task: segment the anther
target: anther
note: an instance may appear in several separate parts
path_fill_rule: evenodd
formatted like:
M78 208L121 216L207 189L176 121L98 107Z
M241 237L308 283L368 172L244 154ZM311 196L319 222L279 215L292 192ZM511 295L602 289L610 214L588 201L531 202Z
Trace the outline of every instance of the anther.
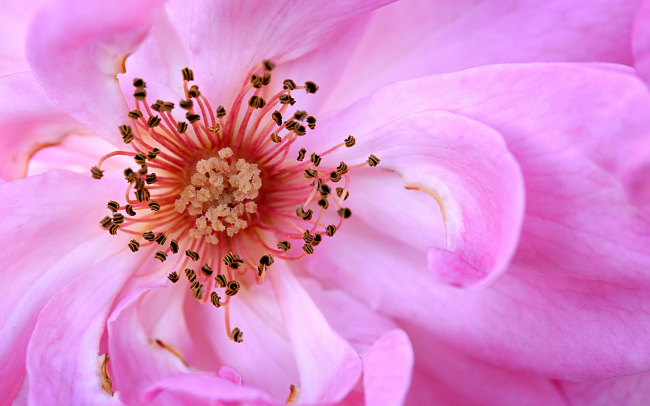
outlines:
M314 249L312 245L310 244L304 244L302 247L303 251L308 254L312 254L314 253Z
M307 116L307 112L303 110L297 110L294 114L294 119L298 121L300 121L304 120Z
M307 93L312 93L310 94L316 93L316 92L319 88L315 83L311 81L307 81L304 86Z
M311 244L315 247L315 246L319 245L322 240L322 235L320 234L315 234L314 236L314 240Z
M194 75L192 70L187 67L183 69L182 70L183 80L186 81L193 81L194 79Z
M133 94L136 99L140 101L143 101L146 97L146 89L145 91L144 87L136 87L136 89Z
M115 224L116 223L111 223L108 229L109 229L109 233L112 235L116 235L119 228L119 225Z
M310 244L314 241L314 236L310 234L309 230L306 230L303 234L303 241L304 239L305 243Z
M335 233L337 229L338 228L334 225L328 225L326 228L326 234L328 237L332 237Z
M161 251L157 251L154 257L162 262L166 261L167 255L165 252Z
M157 181L157 177L155 173L151 173L146 176L146 183L149 184L156 183Z
M316 122L316 118L312 116L308 116L306 119L307 123L308 123L308 127L313 130L314 128L315 130Z
M303 136L306 134L306 130L305 126L301 125L297 125L299 126L294 127L292 131L298 136Z
M196 261L200 260L199 259L199 254L196 252L188 249L188 250L185 251L186 256L188 256L191 260Z
M282 125L283 120L282 119L282 114L278 111L277 110L272 113L272 118L274 121L278 126Z
M340 173L336 171L332 171L329 176L331 181L333 182L337 182L341 180L342 178L341 174Z
M318 173L318 171L312 168L308 168L304 170L304 177L310 179L316 177Z
M162 105L163 101L162 100L158 100L158 101L150 106L152 110L157 111L155 112L160 112L161 110Z
M285 104L294 105L295 103L295 99L290 96L286 94L281 94L278 99L281 104Z
M328 209L329 205L327 198L322 198L318 200L318 205L324 209Z
M184 271L187 278L189 282L194 282L196 278L196 274L194 270L187 268Z
M243 264L243 260L237 255L232 253L233 252L229 252L223 259L224 264L232 269L238 269L239 265Z
M172 111L174 107L174 103L170 102L162 102L161 107L161 112L165 112L166 111L168 112Z
M146 87L146 84L144 80L140 78L134 78L133 82L133 86L136 87Z
M261 97L253 95L249 100L248 104L251 108L260 109L258 108L263 108L266 104L265 100Z
M277 243L277 248L281 250L286 253L291 247L291 246L290 242L286 241L281 241Z
M193 114L188 112L187 114L186 112L186 118L190 124L192 124L200 120L200 115L196 114Z
M293 120L289 120L285 122L285 128L290 131L291 131L299 125L298 122L297 122Z
M179 275L175 270L168 275L168 279L173 283L174 283L178 282L179 278Z
M100 222L99 223L102 228L104 228L108 229L112 223L112 221L111 217L107 216L100 220Z
M208 276L212 275L213 271L211 267L210 267L207 263L203 265L201 269L201 272L207 276Z
M141 202L148 201L150 198L150 193L148 189L144 188L139 188L141 189L137 189L135 193L137 202Z
M222 288L226 287L227 281L226 277L222 274L219 274L215 276L215 280L221 288Z
M269 84L271 79L271 75L267 72L265 72L263 76L259 76L256 72L251 76L250 81L254 88L261 88L261 87Z
M179 106L184 109L188 110L192 108L193 106L193 101L190 99L186 99L188 100L182 100L179 102Z
M348 173L348 167L346 163L342 161L341 161L339 166L336 169L336 170L340 175L344 175Z
M114 213L113 216L112 221L116 224L123 224L125 220L124 215L120 213Z
M134 182L137 177L134 172L131 168L126 168L124 171L124 175L126 180L130 183Z
M179 134L184 134L188 127L188 124L185 122L181 121L177 123L177 130Z
M161 150L157 148L153 148L152 150L147 153L147 157L149 160L150 161L154 160L161 152Z
M157 201L153 201L153 200L148 203L149 208L153 211L159 211L161 207L159 203Z
M135 210L134 210L132 205L131 204L127 204L125 207L125 211L128 215L133 216L137 215L136 214Z
M236 342L240 344L243 340L243 332L238 328L234 328L231 333L231 339Z
M373 167L378 165L380 161L380 159L375 156L376 155L371 154L368 159L367 162L369 166Z
M331 189L329 185L325 184L323 184L321 179L319 179L318 186L318 190L321 196L323 197L327 196L331 193Z
M342 208L337 211L337 214L341 217L345 219L349 218L351 215L352 214L350 209L348 208Z
M225 116L226 114L226 109L223 107L225 106L219 106L216 111L217 118L219 119Z
M179 245L177 241L173 239L170 242L170 251L174 254L178 253L179 249Z
M349 148L355 145L356 141L354 137L351 135L349 135L345 140L345 146Z
M312 153L310 157L310 161L317 167L320 165L321 161L321 157L315 153Z
M296 215L306 221L312 220L311 219L313 214L313 210L309 209L305 212L303 209L302 205L301 205L297 207L296 211Z
M93 166L91 169L92 178L97 179L101 179L103 176L104 171L102 170L97 166Z
M146 164L142 164L138 172L141 175L146 175L148 172L148 166Z
M200 92L198 86L194 85L193 86L192 85L188 91L188 93L189 97L194 98L195 98L199 97L201 93Z
M234 280L232 280L227 283L227 289L225 293L228 296L233 296L237 294L240 288L240 283Z
M140 190L145 188L145 182L139 177L137 177L134 173L133 177L134 187L137 189L135 190Z
M155 240L159 245L164 245L167 239L167 236L162 232L161 232L156 235Z
M134 252L138 251L139 247L140 247L140 243L134 239L133 239L129 242L128 246L131 251Z
M120 206L118 202L110 200L107 204L107 208L114 213L118 211Z
M221 307L220 299L221 299L216 292L211 292L210 299L211 303L217 308Z
M271 61L269 60L263 60L262 64L265 70L270 71L274 69L276 65Z
M122 137L124 143L128 144L133 141L134 137L135 136L131 133L129 134L123 134Z
M276 133L271 133L270 138L272 142L276 143L280 143L282 140L282 138Z
M336 193L339 198L341 198L342 196L342 200L347 200L347 199L349 196L349 192L348 190L343 198L342 195L344 190L345 189L341 187L337 187L336 189Z
M134 160L137 164L142 165L146 163L146 156L142 153L141 152L135 155Z
M155 237L155 235L153 232L149 231L142 233L143 238L148 241L154 241Z
M305 148L301 148L298 153L298 158L295 159L298 161L302 161L304 158L306 153L306 149Z
M296 88L296 84L294 81L290 79L287 79L283 81L283 89L288 90L293 90Z
M128 117L134 120L136 120L143 117L143 113L139 110L135 109L128 113Z
M190 287L191 291L193 292L193 296L197 299L201 299L202 298L204 293L203 284L202 284L198 282L194 282Z

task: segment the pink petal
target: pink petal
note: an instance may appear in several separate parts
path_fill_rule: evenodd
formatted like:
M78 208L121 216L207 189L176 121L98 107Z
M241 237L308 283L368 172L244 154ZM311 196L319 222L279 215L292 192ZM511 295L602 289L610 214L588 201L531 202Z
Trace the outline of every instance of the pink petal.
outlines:
M109 258L90 268L56 293L44 308L39 317L30 340L27 355L27 371L30 387L29 402L33 404L121 404L118 399L112 397L102 389L102 378L100 371L102 360L99 355L99 344L112 303L125 282L130 277L133 266L133 256L129 251Z
M473 0L460 2L419 0L408 0L394 3L377 12L361 43L360 47L344 76L345 80L333 94L331 104L341 106L366 95L379 86L396 81L455 71L484 65L502 63L567 61L574 62L612 62L632 65L631 45L630 41L633 18L640 0L600 0L585 2L577 0L552 0L548 1L526 0L494 3Z
M634 30L632 36L632 42L634 54L634 64L639 76L645 80L648 85L650 85L650 1L645 0L638 11L634 25Z
M75 131L84 131L84 127L73 119L60 111L45 94L30 73L26 72L0 77L0 103L3 107L3 113L0 117L0 125L3 129L3 135L0 139L0 177L9 180L16 179L26 175L27 169L27 161L38 149L58 142L68 133Z
M413 365L413 350L408 337L403 331L395 330L387 333L369 349L364 358L364 388L366 405L393 405L402 404L405 397L411 381L411 373Z
M0 382L0 398L13 398L20 387L25 369L25 351L38 314L50 298L71 280L89 267L124 248L125 242L118 237L112 239L97 223L104 215L106 203L109 199L110 181L101 185L88 175L82 176L61 172L53 172L48 174L0 184L0 194L5 197L0 200L0 209L5 215L1 224L2 245L11 248L0 251L1 272L3 283L0 288L0 323L3 331L12 333L0 335L0 360L5 371L11 371Z
M60 0L48 4L37 13L29 32L27 43L27 56L35 76L47 93L60 108L107 139L119 143L119 135L115 128L124 121L127 107L115 76L124 71L124 59L142 42L151 25L160 0L152 0L133 2L123 0L100 3L77 0Z
M301 403L330 402L337 402L344 398L356 383L361 375L362 363L358 355L343 338L333 331L319 310L292 274L285 269L275 269L271 279L285 323L287 332L292 344L300 376L300 395L299 399Z
M398 172L406 188L425 192L433 198L429 203L439 205L446 229L446 242L445 246L429 248L427 261L433 276L443 282L458 286L467 286L487 283L502 273L507 267L517 245L524 207L523 183L519 167L504 145L501 135L488 127L458 115L440 111L425 111L409 114L393 115L391 102L382 105L372 103L370 107L360 104L358 108L372 110L371 115L382 115L370 128L341 120L337 117L318 126L319 134L340 134L344 129L356 135L358 146L333 153L332 161L344 160L350 164L355 163L373 153L381 158L380 168ZM401 200L392 201L392 194L384 190L379 201L396 213L402 212ZM399 224L412 236L415 229L408 229L408 224ZM370 207L360 207L361 216ZM354 187L350 199L354 199ZM429 211L438 209L434 205ZM391 215L392 221L399 220Z
M0 65L0 77L20 72L26 72L30 70L24 54L25 50L25 39L28 27L35 12L41 7L45 0L37 0L26 2L18 0L4 0L2 12L0 15L0 54L1 58Z
M252 0L244 3L228 2L196 2L193 7L190 46L195 77L200 77L205 93L222 104L230 100L234 89L239 86L251 66L267 58L279 64L297 59L319 48L337 44L341 36L358 17L391 2L391 0L365 0L352 3L343 0L329 1L290 1L270 2L258 0ZM329 64L338 72L336 64Z
M650 397L650 372L643 373L594 382L560 382L561 387L566 396L570 400L571 405L580 406L605 406L612 405L641 406L645 405Z

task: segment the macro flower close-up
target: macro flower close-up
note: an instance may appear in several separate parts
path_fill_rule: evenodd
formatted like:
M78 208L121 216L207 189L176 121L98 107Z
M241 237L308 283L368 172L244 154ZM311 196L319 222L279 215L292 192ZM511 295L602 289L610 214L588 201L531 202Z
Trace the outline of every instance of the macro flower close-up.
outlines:
M169 0L86 2L79 0L0 1L0 106L1 273L0 302L0 405L403 405L644 405L650 397L650 85L650 0L547 0L357 0L353 1Z

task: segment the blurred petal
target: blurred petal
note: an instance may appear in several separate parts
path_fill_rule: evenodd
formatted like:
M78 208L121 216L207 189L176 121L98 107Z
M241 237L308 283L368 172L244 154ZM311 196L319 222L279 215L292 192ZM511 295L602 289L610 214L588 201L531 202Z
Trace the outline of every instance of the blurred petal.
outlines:
M45 5L35 17L27 38L27 56L35 76L47 93L60 108L95 131L99 135L119 145L119 134L115 128L125 120L127 107L115 75L124 72L124 60L142 42L151 26L155 13L162 0L150 0L134 2L123 0L99 3L76 0L58 0Z
M17 392L24 376L26 347L40 311L50 298L71 280L89 267L123 248L125 243L119 236L109 239L106 232L99 227L98 222L103 215L110 190L106 183L100 185L88 175L82 176L64 172L53 172L47 174L0 184L0 194L5 197L0 201L0 210L5 213L1 226L2 246L12 248L0 251L1 272L3 283L0 287L0 325L5 333L0 336L0 359L5 371L10 371L0 383L0 398L11 399Z
M635 66L638 74L650 86L650 0L645 0L638 11L634 25L634 29L632 38L633 44Z
M26 72L30 70L25 55L25 40L27 31L32 18L35 13L42 5L47 0L36 0L27 2L19 0L3 0L2 5L2 13L0 13L0 77L20 72ZM3 96L5 92L0 92ZM8 105L3 104L3 107Z
M593 382L560 382L561 387L566 396L570 401L572 406L607 406L612 405L641 406L645 405L650 397L650 373L646 372L639 374L624 376L606 380Z
M367 405L393 405L402 404L411 382L411 373L413 365L413 350L407 335L403 331L395 330L387 333L370 348L364 358L364 384L365 400Z

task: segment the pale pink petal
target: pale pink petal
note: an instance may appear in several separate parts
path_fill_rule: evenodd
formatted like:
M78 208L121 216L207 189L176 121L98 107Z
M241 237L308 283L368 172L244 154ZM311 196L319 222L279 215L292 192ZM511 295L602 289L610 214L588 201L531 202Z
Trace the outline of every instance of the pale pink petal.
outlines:
M0 117L0 126L3 130L3 134L0 138L0 177L10 180L19 178L26 175L28 158L40 148L57 143L69 132L84 132L84 127L76 121L58 109L46 95L30 73L26 72L0 77L0 103L3 107L3 113Z
M402 404L411 381L411 373L413 365L413 350L408 337L403 331L395 330L387 333L370 348L364 357L364 374L363 378L364 384L365 400L367 405L393 405Z
M650 1L644 0L637 14L634 26L633 36L632 36L634 56L634 65L640 77L644 79L649 86L650 84Z
M100 339L104 332L107 318L114 300L126 281L131 275L133 264L133 255L129 252L119 253L86 270L67 285L58 291L42 310L30 339L27 354L27 371L30 387L29 402L33 404L85 404L102 405L121 404L117 397L113 397L102 389L102 377L101 372L102 358L99 351Z
M0 209L4 215L1 227L2 245L9 248L0 251L1 274L3 282L0 286L0 325L6 334L0 335L0 358L4 371L11 371L0 382L0 398L13 398L20 387L25 372L25 351L38 314L50 298L77 275L91 266L125 247L125 242L118 236L112 237L99 227L98 221L105 215L106 203L109 199L110 181L105 178L103 186L88 175L83 176L62 172L55 172L47 174L0 184Z
M523 215L524 199L522 175L517 164L505 146L501 135L492 129L462 116L440 111L429 111L393 116L393 106L387 101L382 105L371 103L372 114L386 117L374 122L373 127L368 129L336 119L321 124L316 131L320 134L341 134L340 126L357 136L357 147L332 152L331 159L335 162L342 159L350 165L363 160L372 153L381 158L380 170L394 171L402 177L404 187L426 193L436 200L446 228L446 243L442 246L430 248L426 260L435 279L457 286L470 286L489 282L505 271L517 245ZM396 213L400 212L401 199L392 200L392 195L383 188L380 202ZM413 237L415 230L400 222L400 226ZM350 201L354 199L355 191L352 185ZM360 207L360 215L370 208ZM390 216L389 220L398 221L397 217ZM435 212L438 208L433 206L430 210Z
M644 406L650 398L650 372L643 373L593 382L561 382L560 387L573 406L605 406L614 405L637 406Z
M124 60L145 38L161 0L151 0L134 2L123 0L97 3L78 0L57 0L46 5L37 14L30 28L27 41L27 56L35 76L47 93L59 107L107 139L119 144L119 133L115 130L125 119L127 107L115 75L124 72Z
M491 2L473 0L458 2L439 0L403 0L378 10L355 56L344 75L344 80L333 94L329 106L342 106L367 94L381 85L396 81L498 63L541 62L612 62L632 65L631 40L632 22L640 0L597 0L586 2L578 0L526 0Z
M332 329L309 296L292 274L285 269L275 269L270 278L285 322L287 333L291 341L300 377L300 403L337 402L344 398L360 378L362 369L361 359L345 340Z
M318 48L337 44L342 35L358 17L392 1L390 0L365 0L352 3L343 0L329 1L287 1L270 2L259 0L251 0L243 2L230 1L224 2L195 2L193 7L190 46L195 77L201 78L203 91L220 105L230 101L234 89L240 86L251 66L267 58L282 64L303 56Z
M29 66L25 57L25 38L31 19L37 10L41 7L45 0L36 0L27 2L19 0L4 0L2 3L2 13L0 13L0 77L20 72L26 72L30 70Z

